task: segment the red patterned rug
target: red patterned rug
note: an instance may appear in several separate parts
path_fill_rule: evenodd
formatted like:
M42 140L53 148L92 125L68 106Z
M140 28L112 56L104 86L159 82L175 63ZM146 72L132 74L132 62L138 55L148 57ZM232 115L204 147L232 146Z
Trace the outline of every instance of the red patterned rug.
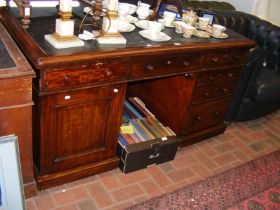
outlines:
M129 210L167 210L210 210L231 209L272 210L280 210L280 150L249 162L236 168L231 169L223 173L215 175L197 183L181 188L169 193L161 195L126 209Z

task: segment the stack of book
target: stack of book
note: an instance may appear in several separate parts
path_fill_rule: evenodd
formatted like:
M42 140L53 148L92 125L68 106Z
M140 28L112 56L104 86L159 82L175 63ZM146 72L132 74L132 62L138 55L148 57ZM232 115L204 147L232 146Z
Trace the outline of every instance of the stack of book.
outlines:
M132 97L125 100L124 108L122 118L122 122L121 131L119 137L119 142L123 147L129 144L133 144L141 142L159 138L163 139L169 136L177 136L169 127L165 126L157 120L155 116L148 110L143 102L137 97Z

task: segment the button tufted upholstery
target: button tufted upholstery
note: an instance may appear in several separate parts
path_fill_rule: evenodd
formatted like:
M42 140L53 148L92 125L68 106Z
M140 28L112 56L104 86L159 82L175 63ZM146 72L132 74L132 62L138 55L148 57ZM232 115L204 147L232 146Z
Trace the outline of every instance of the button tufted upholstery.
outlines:
M215 15L214 19L214 23L223 25L255 41L257 45L255 49L251 50L250 55L245 68L241 75L241 77L233 99L231 107L226 120L230 122L245 121L255 119L261 117L277 110L280 106L280 72L279 68L280 64L280 28L267 21L261 19L253 15L238 11L232 10L227 11L223 10L211 9L213 10L204 9L200 7L197 12L201 15L205 12L211 13Z

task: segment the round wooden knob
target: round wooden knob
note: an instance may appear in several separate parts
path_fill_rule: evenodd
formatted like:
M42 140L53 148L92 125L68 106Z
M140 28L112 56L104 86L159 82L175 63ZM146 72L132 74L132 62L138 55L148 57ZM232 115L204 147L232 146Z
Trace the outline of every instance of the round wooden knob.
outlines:
M214 79L214 77L212 76L207 77L209 78L209 80L213 81Z
M224 93L228 92L228 89L226 88L224 88L222 89Z
M212 57L212 61L215 63L216 63L220 60L219 59L218 57L214 57L213 59Z
M172 61L168 60L167 63L168 65L172 64Z
M215 113L214 111L214 115L217 116L220 114L217 110Z
M196 120L201 121L202 119L202 117L200 116L196 116Z
M189 66L191 64L187 61L184 61L183 64L185 67Z
M192 78L193 74L191 73L187 73L186 72L185 77L189 79Z
M149 71L153 71L154 70L154 66L150 64L147 66L146 65L146 70Z
M108 77L112 76L112 71L108 70L106 70L106 74Z
M69 75L65 75L64 77L64 81L67 82L71 81L70 80L70 79Z
M209 95L208 91L207 93L206 91L204 94L205 97L208 97Z
M232 78L233 77L233 73L227 73L228 77Z

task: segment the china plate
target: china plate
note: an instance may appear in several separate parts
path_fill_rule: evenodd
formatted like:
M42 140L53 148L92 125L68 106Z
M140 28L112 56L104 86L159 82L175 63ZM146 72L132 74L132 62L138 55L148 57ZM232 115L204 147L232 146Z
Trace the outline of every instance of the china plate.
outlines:
M151 37L148 30L143 30L139 32L140 35L152 41L158 42L167 41L171 39L171 37L162 32L160 32L158 37Z
M164 24L164 19L159 19L157 20L160 24L161 23L166 27L172 28L175 27L174 22L173 20L171 24L172 25L168 25Z
M215 34L210 33L211 36L215 38L222 39L228 38L228 34L224 33L223 33L219 36L213 35Z
M134 25L130 24L129 23L129 28L128 29L124 29L118 28L118 32L129 32L133 31L136 27Z
M194 36L200 37L203 38L209 38L210 37L209 33L205 32L207 31L196 30L196 33L195 31Z
M136 26L143 29L147 30L149 26L149 21L147 20L140 20L134 24L136 25Z

